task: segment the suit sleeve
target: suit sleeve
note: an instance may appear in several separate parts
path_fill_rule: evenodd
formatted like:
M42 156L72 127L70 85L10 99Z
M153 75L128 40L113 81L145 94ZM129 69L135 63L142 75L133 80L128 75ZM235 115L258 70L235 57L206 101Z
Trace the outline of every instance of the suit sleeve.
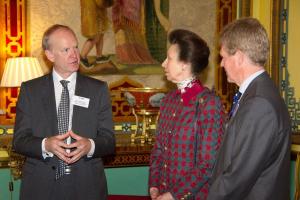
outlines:
M214 164L216 161L217 152L220 146L223 133L223 129L224 115L223 108L221 102L219 98L214 97L212 98L208 98L206 103L202 107L200 106L198 118L197 123L198 128L196 129L198 134L197 141L195 139L196 157L196 165L192 168L183 176L178 180L177 179L176 184L171 187L171 193L176 199L180 199L187 195L194 195L199 192L202 188L207 182L211 176Z
M17 103L16 112L16 119L14 129L13 144L13 148L16 152L28 157L34 157L32 158L42 159L42 149L41 145L43 138L33 136L33 131L31 126L33 113L31 113L31 108L32 102L30 102L30 94L27 87L26 88L26 84L22 84L21 87L20 92Z
M110 95L107 84L105 84L105 85L100 92L100 98L99 105L97 113L97 122L98 120L97 134L96 138L93 138L93 139L95 143L95 151L93 157L99 157L109 155L114 153L115 149L115 140L113 128L112 108L111 105Z
M249 100L242 106L239 108L238 112L229 126L228 134L235 138L235 142L232 146L224 148L225 151L231 150L231 161L216 178L210 189L208 200L221 200L244 199L261 174L268 161L268 159L276 147L276 137L274 134L276 128L277 120L275 111L269 102L263 98L257 97Z

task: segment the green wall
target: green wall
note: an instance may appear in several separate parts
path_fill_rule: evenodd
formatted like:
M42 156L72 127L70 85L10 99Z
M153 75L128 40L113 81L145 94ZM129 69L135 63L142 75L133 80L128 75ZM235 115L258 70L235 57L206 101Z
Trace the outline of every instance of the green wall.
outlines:
M124 194L131 195L139 195L143 196L148 195L148 171L149 167L126 167L122 168L109 168L105 169L105 174L106 172L109 194L113 194L120 195ZM0 169L0 200L18 200L19 191L20 185L20 181L13 181L14 185L14 191L12 192L9 191L8 185L11 179L10 174L10 169ZM291 170L291 199L293 199L294 190L294 171L295 163L296 162L292 161Z
M17 200L19 199L19 195L20 181L14 181L13 182L12 177L10 175L10 169L4 168L6 169L0 169L0 200ZM11 193L9 190L9 182L11 182L12 180L13 184L13 190Z
M125 167L121 168L108 168L104 170L106 174L109 193L110 194L120 195L124 194L129 195L137 195L144 196L148 195L148 173L149 167ZM11 193L9 190L9 182L11 181L10 170L5 168L6 169L0 169L0 200L18 200L19 198L20 181L13 181L14 189Z
M105 169L105 174L106 172L108 186L109 194L118 194L139 195L144 196L148 195L148 173L149 167L125 167L123 168L111 168Z
M290 192L290 196L291 198L289 199L293 200L294 199L295 185L294 175L295 173L295 161L292 161L291 164L291 181L290 179L291 183Z

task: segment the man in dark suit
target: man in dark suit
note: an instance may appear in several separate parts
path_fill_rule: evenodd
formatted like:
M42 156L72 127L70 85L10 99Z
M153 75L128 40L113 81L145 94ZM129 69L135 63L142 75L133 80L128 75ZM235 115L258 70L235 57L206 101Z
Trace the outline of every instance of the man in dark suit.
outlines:
M267 61L269 50L269 43L266 31L257 19L251 18L243 18L237 20L225 27L220 37L221 49L221 66L225 69L227 76L227 80L238 85L241 96L231 113L231 117L228 121L222 146L220 149L217 163L214 169L209 193L208 200L285 200L289 198L290 156L290 139L291 135L290 118L286 105L281 97L277 88L263 67Z
M74 33L69 27L61 25L53 25L44 33L42 46L48 59L53 63L53 69L51 73L39 78L26 82L22 84L17 106L17 112L13 142L13 147L15 151L26 156L26 161L23 168L23 175L21 184L20 199L37 200L56 200L65 199L80 200L84 199L91 200L107 199L107 189L103 163L101 157L114 152L115 144L110 98L107 83L78 74L80 58L77 39ZM64 125L67 131L60 131ZM61 113L65 114L63 118Z

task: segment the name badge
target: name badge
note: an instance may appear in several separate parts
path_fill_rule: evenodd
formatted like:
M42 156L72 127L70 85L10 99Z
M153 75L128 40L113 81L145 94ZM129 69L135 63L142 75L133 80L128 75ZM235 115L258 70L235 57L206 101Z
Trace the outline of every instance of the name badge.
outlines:
M83 97L74 95L73 99L72 97L72 102L70 102L74 105L76 105L82 107L88 108L90 99L88 98Z

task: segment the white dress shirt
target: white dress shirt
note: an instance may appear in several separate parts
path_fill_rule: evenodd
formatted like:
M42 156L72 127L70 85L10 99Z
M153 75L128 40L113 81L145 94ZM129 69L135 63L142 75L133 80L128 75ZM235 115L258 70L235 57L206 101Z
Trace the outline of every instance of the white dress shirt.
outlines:
M67 79L64 79L70 82L67 84L68 88L70 100L69 126L69 130L72 130L72 123L73 109L74 105L71 103L73 102L72 99L74 98L75 94L75 88L76 84L77 72L73 72ZM62 84L59 82L62 80L64 80L55 70L53 67L53 72L52 72L54 87L55 96L57 113L58 113L59 102L60 102L62 90L63 90ZM46 138L44 138L42 142L42 152L44 159L48 157L53 157L53 153L46 151L45 146L45 142ZM87 157L92 157L94 153L95 148L95 144L93 140L91 139L89 139L91 143L91 148L87 155ZM67 138L67 143L70 144L71 142L71 137Z
M256 72L250 76L244 81L243 82L239 88L239 92L243 93L242 94L242 96L239 98L241 99L243 95L246 90L250 84L254 79L265 71L266 70L260 70Z

